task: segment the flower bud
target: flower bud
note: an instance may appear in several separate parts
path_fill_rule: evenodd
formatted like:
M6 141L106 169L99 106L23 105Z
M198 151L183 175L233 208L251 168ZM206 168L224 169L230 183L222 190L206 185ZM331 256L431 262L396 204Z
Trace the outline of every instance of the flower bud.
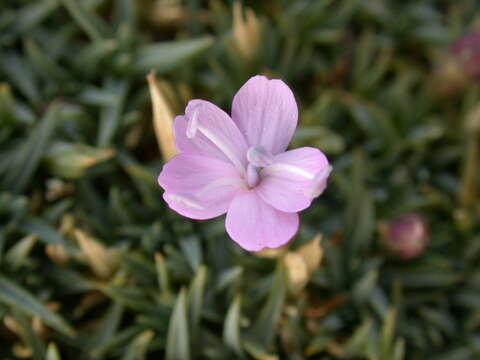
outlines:
M408 260L417 257L423 253L429 241L429 233L427 224L425 218L421 215L417 213L407 213L394 219L388 224L384 230L383 242L386 248L394 255L404 260Z
M433 82L434 88L431 90L441 95L450 95L458 93L464 89L469 84L473 81L480 79L480 31L474 31L465 34L455 41L441 58L434 74Z
M461 68L469 77L479 79L480 77L480 31L475 31L466 34L461 37L452 44L451 48L451 52L455 57Z

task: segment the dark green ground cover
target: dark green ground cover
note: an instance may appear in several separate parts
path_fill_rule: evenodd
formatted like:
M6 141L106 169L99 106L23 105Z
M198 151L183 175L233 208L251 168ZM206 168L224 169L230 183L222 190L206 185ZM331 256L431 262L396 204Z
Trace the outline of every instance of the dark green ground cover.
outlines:
M249 1L262 26L260 45L251 60L241 56L232 39L232 2L183 0L154 12L153 1L113 0L1 0L0 9L0 359L30 356L35 359L231 359L235 358L288 359L468 360L480 358L480 260L479 209L476 195L480 120L480 89L469 76L460 80L445 67L451 42L474 26L480 6L476 0L446 1L347 0ZM190 97L206 98L229 110L233 93L253 74L262 73L285 80L292 88L300 105L301 122L293 146L318 146L330 156L334 169L327 192L302 214L302 226L291 248L309 241L319 232L323 233L324 260L303 291L289 295L287 269L282 259L259 258L238 248L226 237L222 219L200 223L184 219L166 208L155 178L163 165L154 134L146 75L151 68L167 81L172 107L179 114ZM388 254L381 245L379 227L394 217L410 211L422 212L430 223L431 241L425 253L407 262Z

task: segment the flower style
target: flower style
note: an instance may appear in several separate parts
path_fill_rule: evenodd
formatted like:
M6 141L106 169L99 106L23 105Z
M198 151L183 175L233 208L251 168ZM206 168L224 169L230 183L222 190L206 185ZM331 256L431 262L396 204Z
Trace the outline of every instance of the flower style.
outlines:
M158 178L159 185L165 190L164 197L170 208L182 215L194 219L209 219L226 214L226 229L231 238L245 250L258 251L264 248L275 248L286 244L297 232L299 224L298 212L309 207L312 201L324 191L331 168L325 155L316 148L306 147L285 151L297 127L298 109L292 92L283 81L276 79L270 80L263 76L254 76L245 83L234 97L232 107L232 117L210 102L201 100L191 100L186 107L185 115L175 117L174 132L178 154L165 164Z

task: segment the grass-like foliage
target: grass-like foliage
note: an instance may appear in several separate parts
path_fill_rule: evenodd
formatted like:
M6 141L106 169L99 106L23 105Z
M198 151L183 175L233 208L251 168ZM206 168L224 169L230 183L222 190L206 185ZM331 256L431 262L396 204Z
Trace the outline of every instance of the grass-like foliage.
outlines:
M63 359L270 359L467 360L480 358L480 209L477 196L480 153L480 91L470 63L462 63L474 50L459 55L450 49L453 41L476 26L480 3L476 0L294 0L247 1L243 6L232 1L168 0L0 0L0 358ZM250 76L261 73L284 80L293 90L300 107L300 126L291 145L320 147L334 166L327 191L302 215L302 227L287 251L260 256L241 250L226 235L222 219L201 222L185 219L167 208L156 180L163 162L152 122L152 109L146 75L154 69L173 114L181 113L190 98L205 98L229 111L233 94ZM428 246L412 256L385 248L390 220L413 211L428 221Z

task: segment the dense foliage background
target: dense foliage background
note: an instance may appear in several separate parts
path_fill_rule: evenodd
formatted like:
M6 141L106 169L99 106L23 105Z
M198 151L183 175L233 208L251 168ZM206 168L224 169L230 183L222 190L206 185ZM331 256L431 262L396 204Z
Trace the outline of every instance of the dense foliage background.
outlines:
M44 359L294 359L463 360L480 358L480 255L478 188L480 101L476 48L455 52L450 45L464 33L474 31L480 4L475 0L444 1L348 0L282 0L248 1L243 4L217 0L1 0L0 11L0 357ZM292 87L300 107L301 122L293 146L317 146L330 156L334 169L328 189L302 216L302 227L288 250L258 255L243 251L226 237L222 219L196 223L167 209L155 180L163 162L154 132L146 74L154 69L173 113L182 113L187 100L197 97L208 99L229 111L233 94L254 73L281 78ZM387 228L394 217L413 211L422 215L429 223L430 243L413 259L385 249ZM294 256L305 243L312 261ZM307 273L302 259L314 265Z

